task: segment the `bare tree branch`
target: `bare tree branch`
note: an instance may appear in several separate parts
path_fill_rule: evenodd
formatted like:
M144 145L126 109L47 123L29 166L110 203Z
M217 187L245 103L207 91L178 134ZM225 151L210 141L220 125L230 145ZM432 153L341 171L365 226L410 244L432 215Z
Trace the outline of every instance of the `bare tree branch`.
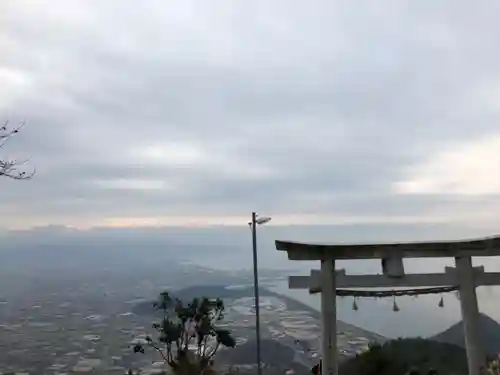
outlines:
M28 164L29 160L25 160L21 161L14 159L4 159L0 158L0 176L7 177L16 180L29 180L34 176L36 172L35 168L28 170L24 167ZM9 127L9 120L5 120L0 127L0 149L4 146L10 138L18 133L24 127L25 123L24 121L19 125L15 127Z

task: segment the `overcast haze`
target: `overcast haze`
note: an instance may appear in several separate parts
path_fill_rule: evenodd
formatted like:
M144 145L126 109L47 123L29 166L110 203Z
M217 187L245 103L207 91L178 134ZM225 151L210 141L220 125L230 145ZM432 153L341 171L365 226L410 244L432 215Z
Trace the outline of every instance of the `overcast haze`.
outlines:
M273 215L275 223L397 223L447 222L486 232L495 230L500 218L498 163L500 159L500 54L498 47L500 4L492 1L299 1L258 0L246 1L153 1L1 0L0 11L0 118L28 122L22 133L1 150L3 155L31 158L39 173L31 182L2 181L1 227L63 224L84 227L95 225L232 224L245 223L251 210Z

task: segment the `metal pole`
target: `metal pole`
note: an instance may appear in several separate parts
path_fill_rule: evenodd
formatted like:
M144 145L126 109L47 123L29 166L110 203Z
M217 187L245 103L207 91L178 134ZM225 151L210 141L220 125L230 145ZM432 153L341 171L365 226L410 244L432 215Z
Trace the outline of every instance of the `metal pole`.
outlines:
M257 247L257 243L256 228L257 225L256 220L256 213L252 211L252 231L253 253L253 262L254 284L255 310L256 314L256 322L257 360L257 365L258 375L262 375L261 360L260 323L260 308L259 297L258 274Z

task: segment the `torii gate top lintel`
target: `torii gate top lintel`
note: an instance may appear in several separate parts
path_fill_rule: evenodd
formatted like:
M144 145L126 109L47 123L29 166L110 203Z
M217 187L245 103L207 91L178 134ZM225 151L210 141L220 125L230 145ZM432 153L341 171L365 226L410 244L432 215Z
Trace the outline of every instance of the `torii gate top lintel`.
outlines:
M275 240L276 250L287 251L289 260L319 260L327 258L342 259L377 259L395 256L406 258L437 257L489 256L496 256L500 255L500 235L496 236L476 239L445 241L421 242L385 243L373 244L335 244L329 245L304 243Z

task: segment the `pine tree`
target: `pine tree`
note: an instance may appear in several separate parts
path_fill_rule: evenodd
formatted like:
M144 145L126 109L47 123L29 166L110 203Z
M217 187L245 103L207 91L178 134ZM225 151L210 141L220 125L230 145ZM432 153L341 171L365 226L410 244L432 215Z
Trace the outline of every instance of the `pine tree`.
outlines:
M162 317L161 321L153 323L153 328L157 331L158 335L157 339L147 336L144 344L139 343L134 345L133 350L137 353L144 353L147 347L151 348L160 354L165 363L173 369L176 373L184 375L196 375L210 372L213 364L213 358L221 346L233 348L236 343L229 330L217 327L224 317L224 305L222 300L204 297L200 298L194 298L188 305L178 299L172 299L166 290L159 295L158 301L154 303L154 307L161 313Z

